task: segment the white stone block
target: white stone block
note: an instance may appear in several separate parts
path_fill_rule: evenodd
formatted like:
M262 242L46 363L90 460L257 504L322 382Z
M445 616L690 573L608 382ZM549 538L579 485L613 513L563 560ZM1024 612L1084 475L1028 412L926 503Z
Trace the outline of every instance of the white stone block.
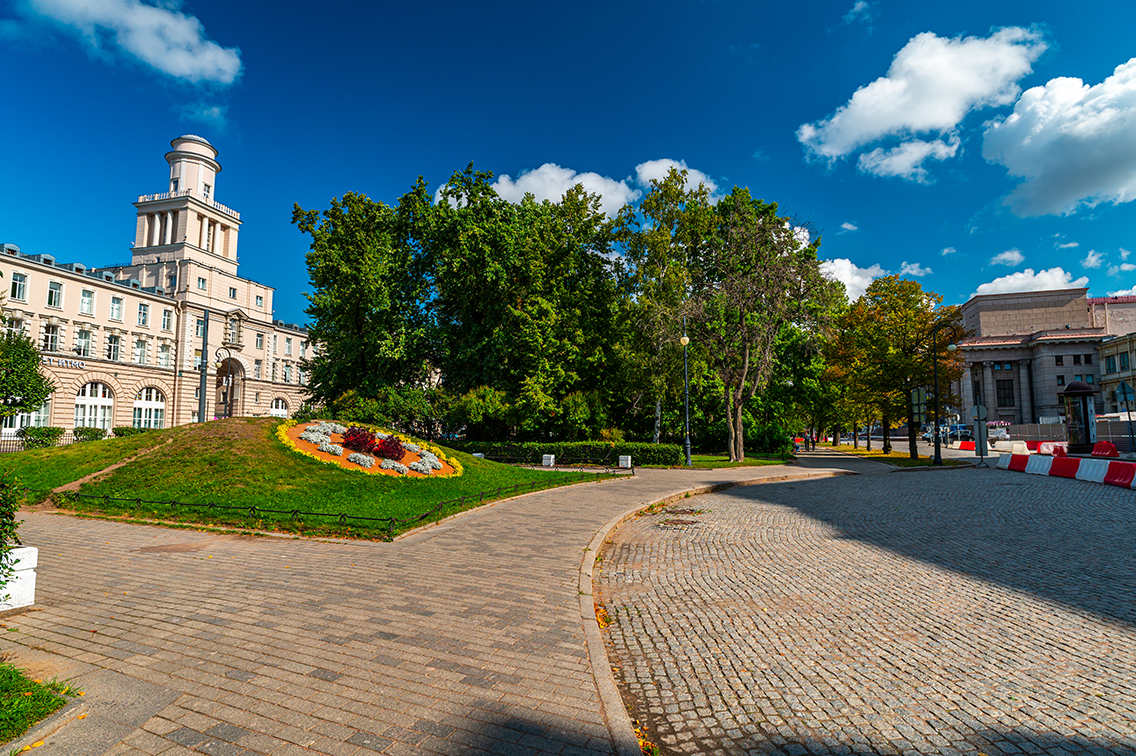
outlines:
M619 458L619 467L623 469L631 468L631 455L620 455Z
M15 572L10 582L0 590L0 611L26 607L34 604L36 574L35 569L38 563L38 549L34 547L18 547L9 552L9 557L14 563ZM9 596L6 601L1 599L5 595Z
M550 454L546 454L542 456L542 466L547 467L551 467L555 466L555 455Z

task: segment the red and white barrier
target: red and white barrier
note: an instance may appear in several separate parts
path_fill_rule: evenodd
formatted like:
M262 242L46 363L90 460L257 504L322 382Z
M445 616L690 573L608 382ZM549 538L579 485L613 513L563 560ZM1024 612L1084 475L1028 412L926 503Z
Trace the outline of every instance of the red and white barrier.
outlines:
M1109 469L1110 461L1103 459L1082 459L1075 475L1076 479L1099 483L1103 483Z
M1027 463L1023 471L1030 474L1049 475L1051 467L1055 458L1038 455L1029 455Z

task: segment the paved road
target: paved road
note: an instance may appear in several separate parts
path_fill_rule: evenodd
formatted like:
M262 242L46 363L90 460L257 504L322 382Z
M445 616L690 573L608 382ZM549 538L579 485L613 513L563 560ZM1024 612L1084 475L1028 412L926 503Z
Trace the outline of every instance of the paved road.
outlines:
M641 471L635 479L544 492L477 510L391 544L241 537L30 513L20 533L26 543L41 547L37 610L7 621L16 632L0 632L0 651L16 651L16 662L43 676L75 676L86 691L87 718L72 717L36 754L75 756L208 753L220 756L388 753L608 754L614 750L585 641L577 579L585 548L605 522L631 508L692 486L788 472L784 467L723 471Z
M608 630L614 664L632 702L666 754L1053 754L1136 755L1136 492L1081 482L993 470L964 469L837 478L737 489L692 500L698 514L664 512L627 521L609 535L597 587L615 622Z

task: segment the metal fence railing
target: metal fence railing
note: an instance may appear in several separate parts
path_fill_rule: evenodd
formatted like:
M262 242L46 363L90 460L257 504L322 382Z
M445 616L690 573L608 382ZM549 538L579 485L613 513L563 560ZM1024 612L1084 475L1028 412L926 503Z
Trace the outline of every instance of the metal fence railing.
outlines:
M1011 425L1006 428L1011 440L1018 441L1067 441L1066 427L1062 424L1027 424L1025 425ZM1107 441L1113 443L1119 452L1124 453L1136 451L1130 438L1128 425L1127 421L1107 420L1100 420L1096 422L1097 441ZM1136 431L1136 421L1132 425Z

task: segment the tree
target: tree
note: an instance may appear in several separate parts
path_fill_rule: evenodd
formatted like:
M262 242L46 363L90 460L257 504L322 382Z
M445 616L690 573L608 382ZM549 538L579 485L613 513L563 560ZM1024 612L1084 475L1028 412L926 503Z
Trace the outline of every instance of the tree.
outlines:
M0 338L0 418L34 411L42 406L56 388L53 382L40 371L41 358L34 343L23 334L6 331Z
M804 227L778 214L777 204L753 199L747 189L736 189L717 204L714 243L707 246L695 264L692 308L710 363L722 382L731 461L744 461L744 411L747 401L766 387L773 373L777 340L788 323L809 330L819 326L831 304L839 297L839 289L821 274L817 255L820 239L810 239Z
M320 213L294 206L292 222L313 240L306 258L313 291L308 294L309 338L320 347L304 366L309 372L308 391L317 402L332 402L350 390L372 398L385 386L425 380L428 369L428 337L431 319L425 307L425 283L420 256L411 242L404 220L395 209L359 194L350 193L332 200L330 208ZM421 179L415 190L425 191Z
M855 394L866 398L882 420L885 451L890 451L890 426L901 417L907 419L909 452L912 459L918 458L911 391L916 388L932 388L932 352L936 352L939 365L940 402L945 404L947 386L961 374L960 358L946 351L949 340L941 338L943 333L962 335L961 312L957 306L942 306L942 297L932 292L925 292L919 283L893 275L875 279L861 298L850 307L841 322L844 348L841 358L847 361L849 378Z
M626 322L632 325L630 358L636 365L638 375L644 378L644 388L654 401L655 415L653 442L660 443L663 398L681 388L678 342L682 334L682 316L691 291L690 261L699 255L713 233L714 217L708 190L701 184L695 188L687 188L687 171L672 168L662 180L652 180L650 189L638 208L625 207L619 219L619 233L625 249L626 273Z

